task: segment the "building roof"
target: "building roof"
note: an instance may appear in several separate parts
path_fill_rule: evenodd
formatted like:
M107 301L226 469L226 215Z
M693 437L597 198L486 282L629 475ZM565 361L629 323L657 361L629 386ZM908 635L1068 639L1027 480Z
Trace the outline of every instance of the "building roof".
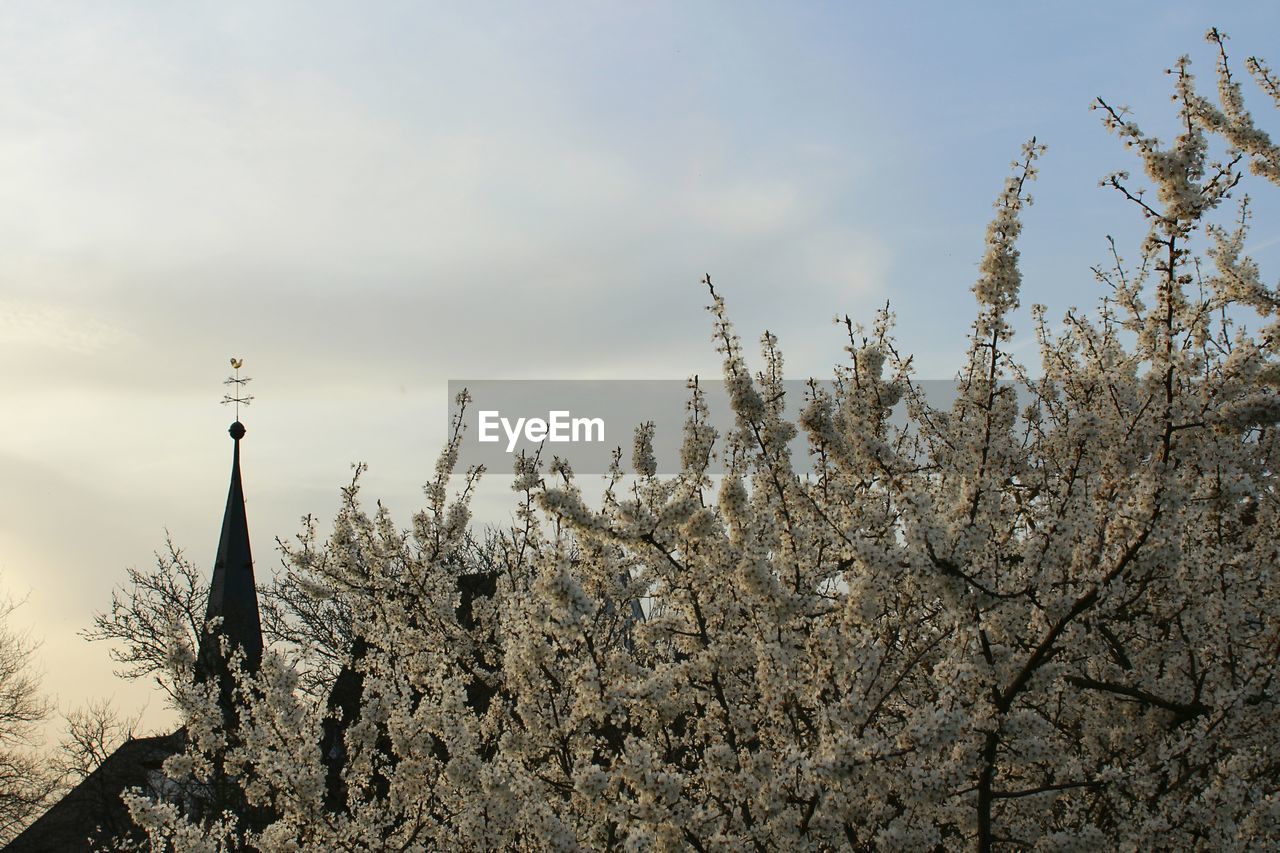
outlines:
M186 739L185 729L171 734L129 739L106 758L102 764L5 847L7 853L61 853L71 851L103 849L112 839L123 836L144 840L145 836L134 826L120 796L130 788L150 789L166 758L183 750Z

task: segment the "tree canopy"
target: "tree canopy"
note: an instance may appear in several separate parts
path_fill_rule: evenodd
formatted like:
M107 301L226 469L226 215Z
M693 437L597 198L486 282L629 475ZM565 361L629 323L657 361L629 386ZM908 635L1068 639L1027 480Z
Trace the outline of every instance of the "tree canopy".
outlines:
M998 195L974 289L977 310L954 404L933 406L894 341L888 309L865 328L846 320L848 361L835 367L833 392L814 386L798 424L783 417L781 343L765 332L756 370L709 279L713 336L731 394L735 426L718 435L692 382L680 474L656 476L646 434L638 437L630 473L619 467L597 502L562 461L523 457L516 468L517 524L505 530L472 531L468 503L478 470L455 476L460 422L426 489L426 507L402 530L384 507L366 508L353 481L330 535L310 527L285 551L287 595L269 619L282 627L257 676L244 678L239 730L230 738L212 692L181 674L194 652L181 631L130 663L165 662L192 746L165 764L174 783L200 783L217 763L238 778L259 819L134 795L129 804L158 849L604 849L1246 848L1280 841L1278 506L1276 490L1280 299L1245 251L1251 213L1241 183L1280 184L1280 149L1252 118L1218 32L1217 91L1203 95L1185 58L1172 71L1179 135L1168 143L1147 135L1130 115L1100 99L1095 108L1143 169L1104 179L1149 225L1143 242L1092 271L1101 295L1096 312L1068 312L1059 332L1036 305L1037 364L1021 364L1011 346L1021 287L1017 241L1042 145L1029 142ZM1280 82L1259 59L1245 65L1264 96L1280 108ZM788 442L804 434L814 473L801 475ZM708 473L713 453L728 466L724 477Z

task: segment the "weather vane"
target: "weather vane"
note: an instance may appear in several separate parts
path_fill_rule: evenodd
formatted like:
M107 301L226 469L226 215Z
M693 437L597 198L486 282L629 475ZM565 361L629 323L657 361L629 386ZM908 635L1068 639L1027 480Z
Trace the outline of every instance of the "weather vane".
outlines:
M239 423L239 409L242 404L248 406L254 397L246 393L246 384L252 380L248 377L241 378L240 371L243 364L243 359L232 357L229 361L235 372L234 376L224 379L224 385L231 385L234 389L229 393L225 394L221 402L223 404L235 404L236 420Z

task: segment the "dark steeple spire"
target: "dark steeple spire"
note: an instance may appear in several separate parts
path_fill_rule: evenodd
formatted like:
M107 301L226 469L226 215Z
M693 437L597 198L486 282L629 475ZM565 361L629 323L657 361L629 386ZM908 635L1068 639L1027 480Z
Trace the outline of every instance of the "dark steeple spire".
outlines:
M220 703L229 722L237 719L234 684L220 642L225 638L228 654L243 651L245 671L252 673L257 671L262 660L263 642L240 468L240 442L247 430L237 419L229 429L234 445L231 479L208 601L206 621L219 620L218 625L202 635L195 668L196 680L203 682L214 676L219 680ZM236 370L235 386L238 394L223 402L248 403L241 393L246 380L239 377L239 363L233 358L232 365Z
M245 435L245 428L238 420L229 428L234 444L231 479L209 596L206 622L218 617L222 622L217 634L207 633L202 639L196 667L197 678L203 680L216 671L222 675L225 669L218 641L218 635L226 638L230 647L244 650L246 668L251 672L256 671L261 661L263 645L240 467L240 439Z

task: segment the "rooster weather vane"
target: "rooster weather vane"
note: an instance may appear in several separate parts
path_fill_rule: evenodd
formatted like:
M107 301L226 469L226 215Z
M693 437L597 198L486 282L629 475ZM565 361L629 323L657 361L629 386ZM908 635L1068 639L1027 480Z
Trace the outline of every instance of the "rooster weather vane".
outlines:
M239 422L239 409L242 404L246 406L254 399L252 395L246 394L246 384L252 380L248 377L241 378L240 371L243 364L243 359L232 357L229 362L235 372L234 376L226 378L223 384L233 386L232 390L223 397L221 404L235 404L236 422Z

